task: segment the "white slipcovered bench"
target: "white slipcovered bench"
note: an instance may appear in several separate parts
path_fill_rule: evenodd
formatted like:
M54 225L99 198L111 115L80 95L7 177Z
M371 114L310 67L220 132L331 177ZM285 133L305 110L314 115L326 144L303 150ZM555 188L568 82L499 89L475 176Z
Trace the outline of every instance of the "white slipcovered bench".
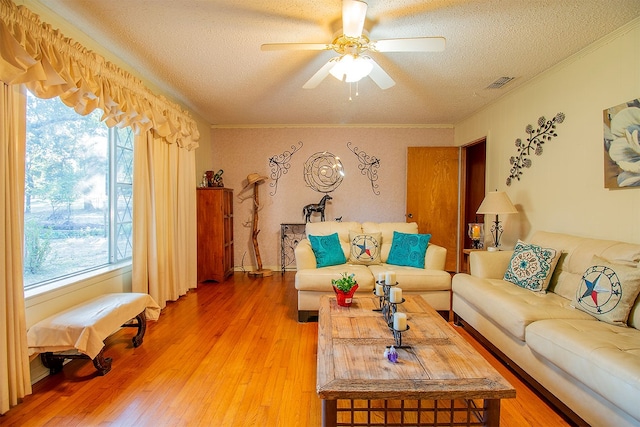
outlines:
M146 329L146 320L158 320L160 308L150 295L142 293L112 293L99 296L39 321L28 330L27 341L30 354L40 353L43 364L54 374L61 371L65 359L82 358L91 358L99 374L104 375L111 370L111 358L104 358L104 340L121 327L138 327L138 332L132 339L134 347L141 346Z

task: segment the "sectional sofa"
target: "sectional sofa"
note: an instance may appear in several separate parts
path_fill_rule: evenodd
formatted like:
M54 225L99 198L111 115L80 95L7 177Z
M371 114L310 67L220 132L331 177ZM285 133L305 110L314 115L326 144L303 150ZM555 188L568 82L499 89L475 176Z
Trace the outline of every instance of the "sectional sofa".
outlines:
M470 274L456 274L452 280L453 310L457 319L466 327L470 326L500 354L532 380L533 384L550 395L561 408L568 408L579 424L582 420L593 426L640 426L640 303L637 296L640 285L640 245L537 231L529 242L516 244L516 251L496 252L477 251L470 254Z
M410 223L392 222L388 223L327 221L306 224L307 239L301 241L295 248L296 268L295 286L298 293L298 320L304 322L317 313L321 295L334 295L331 280L340 278L342 273L354 274L359 287L356 294L372 295L376 279L387 271L395 272L398 285L408 295L416 294L421 295L438 311L450 311L451 303L451 274L444 270L446 249L430 242L420 256L417 251L409 253L398 251L400 238L414 238L424 243L423 235L418 235L418 225L414 222ZM336 248L338 259L323 266L324 256L320 261L311 243L324 241L337 234L339 244ZM394 235L396 236L396 246L392 252Z

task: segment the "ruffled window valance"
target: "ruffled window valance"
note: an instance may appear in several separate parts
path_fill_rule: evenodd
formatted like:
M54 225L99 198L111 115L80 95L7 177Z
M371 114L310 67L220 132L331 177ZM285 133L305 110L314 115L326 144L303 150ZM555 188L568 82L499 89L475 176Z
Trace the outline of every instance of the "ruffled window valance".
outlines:
M196 122L180 107L161 96L154 95L141 81L73 40L65 37L58 31L40 20L39 16L22 6L16 6L11 0L0 0L0 80L8 84L24 84L37 96L43 98L59 97L67 105L84 115L99 107L104 113L103 119L108 126L132 126L137 133L150 130L167 141L188 149L196 148L200 137Z

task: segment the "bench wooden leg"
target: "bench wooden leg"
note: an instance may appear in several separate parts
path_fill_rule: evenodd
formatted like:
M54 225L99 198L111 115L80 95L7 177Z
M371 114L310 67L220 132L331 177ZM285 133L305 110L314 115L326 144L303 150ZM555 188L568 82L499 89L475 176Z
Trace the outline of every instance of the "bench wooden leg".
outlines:
M40 357L43 365L50 370L50 376L62 371L63 365L65 358L57 355L55 355L51 352L40 353Z
M124 327L137 327L138 331L136 335L132 338L133 346L136 348L142 345L144 336L146 331L146 320L145 311L139 313L135 318L138 323L128 323L121 326Z
M104 355L104 347L97 356L92 360L95 368L98 372L98 375L103 376L107 374L111 369L112 362L112 358L109 357L105 358Z

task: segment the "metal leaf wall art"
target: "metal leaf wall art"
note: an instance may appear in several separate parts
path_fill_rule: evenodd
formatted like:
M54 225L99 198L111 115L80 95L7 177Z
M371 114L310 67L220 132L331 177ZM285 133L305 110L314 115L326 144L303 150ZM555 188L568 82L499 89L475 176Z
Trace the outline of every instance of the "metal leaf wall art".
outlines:
M534 130L532 125L527 125L525 131L529 136L524 143L520 138L516 139L515 144L518 152L517 156L512 156L509 160L511 165L510 174L506 181L506 183L509 187L515 178L519 181L524 169L531 167L532 163L530 156L532 152L539 156L543 151L543 144L552 138L557 136L556 130L556 123L562 123L565 118L565 114L559 111L553 119L548 120L542 115L538 120L538 128Z
M359 163L358 168L361 172L361 174L366 176L370 181L372 190L375 195L381 195L378 189L379 185L375 182L378 180L377 170L380 165L380 161L377 157L368 155L367 153L363 151L358 149L358 147L351 147L351 142L347 142L347 148L355 154L358 159Z
M272 181L269 185L274 188L270 195L273 196L276 194L279 180L283 175L287 173L291 166L290 162L292 157L303 145L302 141L298 141L298 146L294 145L291 146L291 151L286 151L281 154L275 155L269 159L269 165L271 168L271 172L270 176Z

